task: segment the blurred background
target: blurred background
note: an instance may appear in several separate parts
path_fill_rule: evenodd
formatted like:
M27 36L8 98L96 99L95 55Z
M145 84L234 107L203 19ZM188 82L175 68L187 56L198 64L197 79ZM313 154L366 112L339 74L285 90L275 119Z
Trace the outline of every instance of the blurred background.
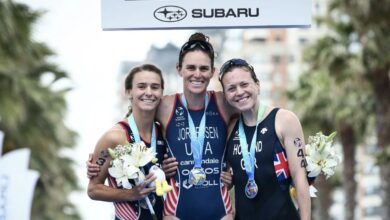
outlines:
M325 220L330 219L361 219L370 220L389 219L390 173L390 1L360 0L311 0L313 19L311 29L228 29L144 31L124 31L102 32L100 24L100 2L92 0L73 0L61 1L39 0L0 0L0 128L5 134L2 154L21 148L31 148L30 168L40 173L32 204L31 219L114 219L114 211L111 203L90 200L86 193L87 182L85 161L101 135L126 114L128 103L123 94L123 80L130 68L141 63L149 62L157 65L163 70L166 83L165 95L180 91L182 85L175 68L180 47L194 31L201 31L208 35L217 54L216 68L229 58L242 57L252 64L261 82L261 98L264 103L289 109L295 112L301 120L306 137L320 131L326 134L337 131L335 146L344 159L336 174L327 180L321 176L316 179L315 186L319 190L318 198L313 198L313 219ZM215 76L210 84L210 89L221 89Z

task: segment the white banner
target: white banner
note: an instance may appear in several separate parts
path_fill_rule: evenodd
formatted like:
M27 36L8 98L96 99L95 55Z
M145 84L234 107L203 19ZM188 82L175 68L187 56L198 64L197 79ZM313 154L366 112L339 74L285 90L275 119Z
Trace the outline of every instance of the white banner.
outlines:
M9 152L0 158L0 220L26 220L30 219L32 199L36 182L40 174L36 171L30 170L28 168L30 152L30 149L24 148L25 149L20 149Z
M188 29L211 28L244 28L267 27L310 27L311 23L311 0L208 0L110 0L101 0L102 22L103 30L147 29Z

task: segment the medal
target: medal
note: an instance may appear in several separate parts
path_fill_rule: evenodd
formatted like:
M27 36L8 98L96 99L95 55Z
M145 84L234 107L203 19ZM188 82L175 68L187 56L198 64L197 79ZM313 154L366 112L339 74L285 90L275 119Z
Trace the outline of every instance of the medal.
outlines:
M203 183L206 179L206 175L203 169L204 168L195 167L190 171L189 178L189 182L196 186L199 186L203 184Z
M252 199L257 196L258 191L258 187L255 181L253 180L248 180L248 181L245 187L245 196L246 194L247 198Z
M202 167L202 155L205 136L206 118L206 112L209 98L207 93L206 93L204 106L204 110L203 115L200 122L198 132L196 132L195 124L194 123L187 107L187 102L184 94L180 97L184 107L187 111L188 124L190 133L191 141L191 148L194 160L194 165L193 169L189 172L189 182L196 186L201 186L206 179L206 174Z
M258 125L261 119L265 109L265 105L259 104L256 126L250 145L247 144L246 135L244 129L243 121L243 117L241 114L239 121L239 138L245 170L248 177L248 181L245 187L244 191L247 198L251 199L255 198L258 192L258 187L254 179L255 169L255 164L256 162L255 157L256 149L257 129Z

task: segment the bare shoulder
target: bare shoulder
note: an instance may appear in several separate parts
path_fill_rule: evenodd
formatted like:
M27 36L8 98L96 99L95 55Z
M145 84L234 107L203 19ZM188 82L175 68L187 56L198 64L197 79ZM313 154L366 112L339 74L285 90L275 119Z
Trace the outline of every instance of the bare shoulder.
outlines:
M224 95L222 91L214 91L217 103L223 115L223 116L227 122L232 118L232 116L236 114L238 112L235 112L233 106L232 108L226 100Z
M301 136L302 134L302 127L300 122L299 119L296 114L291 111L285 109L281 109L277 112L275 120L275 129L278 136L282 141L287 137L293 135L297 135Z
M110 147L115 147L116 145L123 144L126 142L126 136L125 132L119 125L115 125L115 126L106 131L99 140L97 146L98 147L101 149L106 149Z
M174 101L175 98L177 94L173 94L169 95L165 95L162 97L161 104L167 106L167 105L171 105Z
M158 110L156 116L157 120L165 127L167 123L171 112L174 106L174 105L176 94L171 94L173 95L167 95L163 96L163 97L158 108Z
M276 117L276 122L286 123L289 122L299 122L299 120L295 113L289 110L283 109L281 109L277 112Z

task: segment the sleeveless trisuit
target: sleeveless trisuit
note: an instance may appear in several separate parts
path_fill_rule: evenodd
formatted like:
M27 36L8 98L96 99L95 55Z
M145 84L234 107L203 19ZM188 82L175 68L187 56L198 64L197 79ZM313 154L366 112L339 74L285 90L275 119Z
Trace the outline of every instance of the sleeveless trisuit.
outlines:
M235 219L240 220L254 219L269 220L278 220L285 219L292 220L299 219L299 215L291 199L289 192L289 187L291 183L291 178L288 167L286 153L275 131L275 118L276 114L279 109L275 108L267 115L265 119L258 124L256 138L257 136L255 155L256 162L255 171L255 180L258 186L258 193L256 197L252 199L246 198L244 190L248 180L244 165L238 133L238 121L236 123L227 143L227 161L233 169L233 183L235 187L235 202L236 212ZM246 132L247 143L251 142L256 126L251 127L244 125L245 134Z
M166 130L166 137L168 144L169 153L176 158L179 163L177 173L174 177L169 180L174 189L168 195L164 205L164 216L172 215L177 217L182 220L218 220L227 214L232 212L232 206L227 188L220 182L220 176L223 166L227 128L225 121L223 119L217 104L214 92L209 92L209 103L206 110L206 117L205 138L203 150L202 166L206 174L206 180L202 186L194 186L188 181L189 173L194 165L194 161L191 149L189 128L187 111L180 99L180 95L176 93L174 104L174 108L171 114ZM190 108L189 112L197 130L205 109L191 110Z
M127 202L114 202L115 212L115 219L126 220L153 220L152 216L149 210L141 208L138 201L131 201ZM156 122L156 127L157 139L156 148L158 163L161 164L163 159L163 156L166 151L166 145L161 131L161 127ZM163 199L154 193L152 193L156 201L153 207L158 219L162 219L163 203ZM127 122L121 121L118 124L123 128L126 133L126 138L129 143L134 143L135 141L132 131ZM109 185L114 188L119 188L116 183L115 178L109 176L108 179ZM152 164L150 163L143 167L147 173ZM147 145L145 146L150 147L150 143L144 140L141 140Z

